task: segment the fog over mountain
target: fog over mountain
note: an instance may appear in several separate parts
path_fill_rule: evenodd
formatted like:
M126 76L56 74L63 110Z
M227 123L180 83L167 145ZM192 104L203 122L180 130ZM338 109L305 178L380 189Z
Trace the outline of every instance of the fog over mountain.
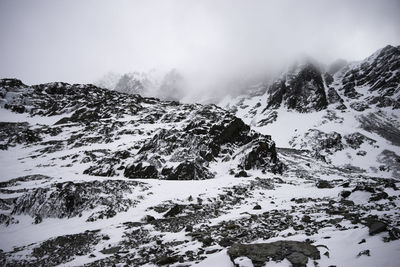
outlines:
M245 267L282 266L399 267L400 256L400 1L384 0L291 1L285 0L145 0L141 1L65 0L0 0L0 266L148 266Z
M96 82L109 72L121 74L136 72L147 72L154 69L164 74L174 69L184 77L183 94L194 100L203 95L224 95L228 91L236 91L253 83L265 80L279 69L300 56L308 55L327 65L339 58L350 61L363 59L378 49L388 44L397 45L400 41L400 2L391 0L375 1L228 1L153 1L20 1L2 0L0 4L0 77L17 77L29 84L57 81L88 83Z

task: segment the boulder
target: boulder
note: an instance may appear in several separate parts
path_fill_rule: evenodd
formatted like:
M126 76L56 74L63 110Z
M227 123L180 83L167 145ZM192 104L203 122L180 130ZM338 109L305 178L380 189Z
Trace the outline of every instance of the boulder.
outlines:
M171 170L166 179L169 180L201 180L213 178L214 176L207 168L203 166L198 162L188 161L187 161L180 163L175 169ZM163 173L168 173L168 172L163 170Z
M248 244L243 244L237 243L231 246L228 250L228 254L233 262L237 257L246 257L250 259L255 267L260 267L270 260L279 262L286 258L294 267L299 267L306 266L309 258L316 260L320 258L320 253L316 247L306 242L292 241L278 241L270 243Z
M126 167L124 172L124 176L130 178L158 178L158 173L157 168L151 165L143 166L142 162L137 164L133 164Z
M323 189L327 188L331 188L335 187L328 181L324 180L319 180L316 185L317 187L318 188Z
M387 230L387 224L381 221L370 221L368 224L369 231L369 235L374 235L383 232Z

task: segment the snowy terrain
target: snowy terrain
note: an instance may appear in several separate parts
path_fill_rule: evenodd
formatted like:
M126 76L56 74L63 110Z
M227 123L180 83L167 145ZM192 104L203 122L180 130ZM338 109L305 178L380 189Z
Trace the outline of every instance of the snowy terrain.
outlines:
M253 94L232 99L228 97L219 105L183 104L111 91L91 85L73 85L58 83L29 86L16 79L0 79L0 167L0 262L2 266L153 266L337 266L397 266L400 259L400 187L399 81L399 48L389 47L379 51L364 62L348 65L333 74L331 83L317 68L296 68L280 78L279 85L258 96ZM376 86L376 79L357 76L362 65L362 73L373 72L386 77L387 82ZM348 82L361 85L346 89ZM290 96L290 87L297 93ZM350 71L354 81L348 81ZM329 94L331 87L337 94Z

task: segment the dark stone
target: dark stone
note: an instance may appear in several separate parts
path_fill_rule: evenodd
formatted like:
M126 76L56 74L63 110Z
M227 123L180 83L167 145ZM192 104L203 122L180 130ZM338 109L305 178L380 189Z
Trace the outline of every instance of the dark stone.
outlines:
M210 129L210 133L215 136L214 142L218 144L235 143L239 143L241 144L246 143L248 138L247 134L251 128L242 121L242 120L238 118L234 118L225 125L224 124L220 125L215 125Z
M343 198L346 198L350 196L351 195L351 191L345 191L347 190L343 191L340 193Z
M172 170L166 178L168 180L201 180L213 178L214 176L210 171L199 163L197 162L186 161L181 163L176 167L176 168Z
M158 265L167 265L175 263L179 261L179 258L175 256L163 256L159 258L158 259L156 262Z
M267 169L274 173L282 173L283 169L283 165L279 163L275 146L275 143L268 140L262 140L255 144L252 149L243 159L242 167L246 170L249 170L254 168L263 169Z
M257 205L253 207L253 210L260 210L263 208L259 205Z
M163 216L166 217L173 217L177 215L183 211L184 207L181 205L175 204L177 205L175 205Z
M150 215L146 215L144 219L145 221L149 223L150 222L155 221L155 218L154 217Z
M302 221L306 223L310 223L311 221L311 217L307 215L305 215L302 217Z
M316 185L317 187L318 188L323 189L327 188L331 188L335 187L328 181L324 180L319 180Z
M387 193L383 191L383 192L376 193L371 196L369 200L370 201L378 201L383 199L387 199L388 198L388 194Z
M207 236L203 238L202 237L201 241L203 244L203 245L207 247L207 246L211 246L212 245L214 241L210 236Z
M94 165L96 166L92 166L85 170L84 170L83 174L86 174L95 176L110 177L114 176L116 174L114 169L112 165L105 166L99 165Z
M350 185L350 183L348 182L344 183L341 185L341 186L345 188L348 188Z
M35 217L34 222L34 224L38 224L42 222L43 219L42 218L38 213Z
M327 73L324 74L324 78L327 86L331 85L334 80L332 76L332 75L327 72Z
M311 63L308 63L303 66L293 66L301 69L298 71L294 70L293 73L289 73L282 79L276 80L269 88L270 96L266 108L278 108L283 103L289 109L293 109L303 113L305 112L318 111L326 108L328 104L323 81L322 75L318 68ZM289 79L285 77L290 77Z
M240 171L237 173L236 173L234 177L249 177L249 176L246 171L242 170Z
M158 172L155 166L149 165L145 166L141 163L137 164L133 164L126 167L124 172L124 176L130 178L158 178Z
M248 244L247 245L238 243L234 245L228 249L228 254L233 262L236 258L244 256L249 258L252 262L255 267L259 267L263 266L268 261L281 261L286 258L293 266L298 267L306 266L309 257L315 260L320 259L320 253L316 247L310 244L305 242L293 241L277 241L270 243Z
M390 228L389 235L391 240L395 240L400 239L400 229L395 227L394 226L391 230Z
M231 246L234 242L231 238L227 237L225 237L221 239L218 243L220 246L225 247Z
M114 254L118 253L121 249L121 247L120 246L117 246L113 247L101 250L100 252L103 254Z
M363 255L370 256L370 251L368 248L367 250L361 251L357 256L359 257Z
M368 223L369 230L369 234L372 235L374 235L383 232L387 230L387 226L386 223L379 221L372 221Z

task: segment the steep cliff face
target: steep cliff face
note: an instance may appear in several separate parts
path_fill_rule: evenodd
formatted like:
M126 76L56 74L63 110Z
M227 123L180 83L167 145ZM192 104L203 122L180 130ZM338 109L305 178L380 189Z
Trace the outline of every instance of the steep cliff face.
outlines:
M277 108L282 105L289 109L295 110L301 113L321 110L327 107L328 104L325 89L324 83L321 72L317 67L310 63L294 67L287 73L283 75L283 78L276 80L267 91L269 98L266 108Z
M375 105L379 107L392 107L394 110L400 108L400 48L388 45L375 53L360 63L350 66L347 70L345 69L343 77L341 81L344 94L346 96L353 99L359 99L361 98L371 105Z
M220 106L230 110L260 132L271 134L279 147L288 147L312 150L317 157L336 164L352 164L362 168L378 170L384 169L394 175L398 171L388 159L384 164L381 159L387 159L385 150L392 151L394 155L393 160L397 159L400 121L399 107L400 87L400 47L386 46L360 62L348 63L341 61L336 62L326 70L317 63L311 62L300 65L296 65L282 74L268 88L264 95L260 96L245 95L232 99L228 98L221 102ZM375 143L366 142L361 147L347 146L345 136L360 134L369 139L378 141ZM344 144L336 147L334 151L322 148L326 140L330 140L337 144Z

